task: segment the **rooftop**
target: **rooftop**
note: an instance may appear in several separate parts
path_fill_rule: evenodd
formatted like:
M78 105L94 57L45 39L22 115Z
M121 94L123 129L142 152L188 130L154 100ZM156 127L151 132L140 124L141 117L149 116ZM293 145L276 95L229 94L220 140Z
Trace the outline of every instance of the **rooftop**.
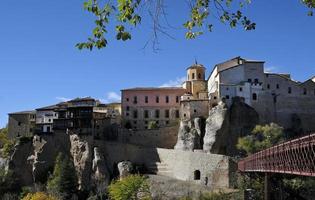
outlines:
M35 109L38 111L50 110L53 110L57 108L58 108L58 104L55 104L53 105L48 106L39 108Z
M180 87L137 87L133 88L123 89L120 91L147 91L162 90L185 90L184 88Z
M24 111L9 113L9 115L25 114L34 114L37 112L34 110L30 110L32 111Z

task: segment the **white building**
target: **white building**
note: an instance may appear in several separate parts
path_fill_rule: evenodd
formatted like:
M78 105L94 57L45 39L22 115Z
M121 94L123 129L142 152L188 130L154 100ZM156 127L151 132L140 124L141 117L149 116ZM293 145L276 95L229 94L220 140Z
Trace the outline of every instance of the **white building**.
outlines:
M58 118L58 113L54 111L57 107L57 105L51 105L53 106L49 106L41 108L36 109L36 133L52 133L53 131L53 121Z
M232 103L232 98L236 96L243 97L245 102L246 103L254 108L259 113L261 123L276 122L285 127L289 128L292 124L292 116L298 116L302 121L302 125L305 131L315 130L315 126L310 121L315 119L315 78L312 78L304 82L299 82L292 80L289 74L265 73L264 70L264 61L247 60L240 57L237 57L216 65L213 70L208 79L208 92L211 106L214 106L221 100L225 101L229 107Z

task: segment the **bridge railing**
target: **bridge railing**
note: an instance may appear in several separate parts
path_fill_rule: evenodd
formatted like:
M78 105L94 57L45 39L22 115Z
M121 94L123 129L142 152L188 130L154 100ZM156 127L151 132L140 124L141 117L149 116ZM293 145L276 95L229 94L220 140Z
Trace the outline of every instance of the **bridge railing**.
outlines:
M244 172L264 172L281 173L301 175L308 176L315 176L315 133L288 141L251 155L238 162L238 167L239 171Z

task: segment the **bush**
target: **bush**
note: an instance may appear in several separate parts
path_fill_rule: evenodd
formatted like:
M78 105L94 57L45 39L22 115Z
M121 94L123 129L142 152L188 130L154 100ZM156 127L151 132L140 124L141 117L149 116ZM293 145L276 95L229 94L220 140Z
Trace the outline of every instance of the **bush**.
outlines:
M156 121L150 121L148 124L148 129L158 129L159 127Z
M130 175L121 180L113 181L108 188L109 195L111 199L116 200L151 200L151 196L148 183L146 178L140 175Z
M54 197L43 192L37 192L33 194L31 193L27 194L22 200L58 200L58 199Z

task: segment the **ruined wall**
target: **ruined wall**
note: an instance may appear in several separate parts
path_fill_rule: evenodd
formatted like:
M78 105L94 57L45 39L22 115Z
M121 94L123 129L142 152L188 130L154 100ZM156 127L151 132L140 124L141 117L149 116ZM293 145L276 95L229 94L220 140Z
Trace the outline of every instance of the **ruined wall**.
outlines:
M158 173L167 173L168 176L181 180L195 182L201 184L205 184L207 178L208 179L207 184L209 187L220 188L232 186L232 181L234 177L233 170L233 162L226 156L206 153L199 151L192 152L176 150L156 148L148 148L127 144L105 142L99 144L110 167L110 170L113 171L113 166L119 162L124 160L128 160L136 164L143 164L148 168L152 168L154 164L159 169ZM200 171L200 180L194 180L196 171ZM163 168L159 168L162 164Z
M184 120L189 120L198 117L206 118L208 117L209 107L209 100L187 100L185 101L181 101L181 110L180 108L181 114L181 119Z

